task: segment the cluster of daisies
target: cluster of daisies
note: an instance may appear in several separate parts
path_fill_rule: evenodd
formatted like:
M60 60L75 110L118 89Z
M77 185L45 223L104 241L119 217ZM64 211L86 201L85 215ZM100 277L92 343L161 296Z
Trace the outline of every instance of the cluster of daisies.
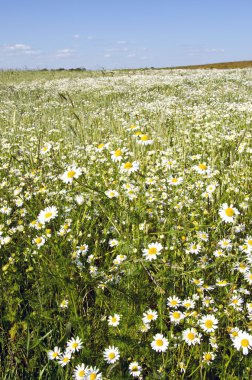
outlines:
M56 298L50 303L60 315L59 322L65 327L76 312L88 327L104 324L109 339L94 348L97 340L81 334L74 323L78 336L70 339L64 348L56 346L48 352L48 359L61 367L67 367L75 380L98 380L107 377L120 378L120 371L125 371L127 377L144 378L168 369L188 375L198 368L217 369L224 353L244 363L252 352L252 301L251 294L252 272L251 193L251 129L252 118L250 96L251 72L181 72L160 71L146 74L138 73L133 77L119 74L109 78L81 78L77 81L68 80L14 85L17 91L21 90L30 98L37 89L43 94L34 108L48 118L43 126L26 123L31 109L23 102L19 104L22 111L17 122L13 122L13 106L18 100L6 101L4 110L0 111L0 119L6 127L3 131L0 170L1 177L0 190L0 245L2 252L2 274L5 282L25 273L24 287L27 282L43 292L43 268L56 268L55 277L62 270L60 281L52 286ZM68 92L74 99L76 115L88 115L90 125L99 125L98 129L76 124L71 103L61 104L58 94ZM114 99L104 108L103 96L108 94ZM93 356L81 360L84 346ZM13 298L9 283L5 287L7 295ZM15 133L10 132L9 125L15 125ZM115 95L124 93L124 100ZM62 288L61 281L64 277L66 285ZM133 344L125 343L128 337ZM84 102L82 95L90 99ZM91 331L99 336L100 331ZM94 321L88 318L94 314ZM18 320L16 326L24 323Z
M50 360L57 361L60 366L64 367L70 363L72 359L74 359L76 354L83 348L83 343L81 339L77 336L76 338L71 338L67 343L65 351L61 353L61 349L57 346L47 352L48 358ZM88 366L83 363L76 365L73 371L73 378L76 380L102 380L102 374L97 367ZM110 346L104 349L103 353L103 357L104 361L108 364L114 364L118 361L120 357L120 353L118 347ZM138 362L133 361L128 365L129 374L140 379L141 375L142 369Z

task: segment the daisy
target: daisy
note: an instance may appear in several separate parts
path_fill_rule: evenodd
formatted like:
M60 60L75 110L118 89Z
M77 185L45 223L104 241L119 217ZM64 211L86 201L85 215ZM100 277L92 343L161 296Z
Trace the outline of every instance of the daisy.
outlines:
M214 332L215 329L217 329L218 321L214 315L212 315L208 314L208 315L202 317L199 322L200 327L202 328L204 332Z
M60 348L56 346L55 348L54 346L54 349L47 352L48 359L50 360L54 360L59 358L60 354Z
M102 375L103 374L99 373L99 369L95 367L90 367L89 366L87 375L85 379L86 380L102 380Z
M242 309L241 305L244 303L242 302L244 302L242 298L238 296L233 296L230 301L229 306L233 307L236 310L241 311Z
M37 248L39 248L44 245L46 240L45 239L45 238L41 236L37 236L39 237L34 238L32 242L34 243L32 244L36 244Z
M161 254L161 249L162 251L163 247L160 243L156 242L157 243L153 243L149 244L147 249L143 249L143 255L147 261L151 261L157 258L157 256Z
M137 363L139 362L131 362L129 366L129 371L131 376L132 375L134 377L139 377L141 373L142 369L142 367Z
M248 251L249 252L247 253L252 252L252 236L247 236L244 243L247 247Z
M203 362L207 363L208 364L209 364L214 360L216 355L212 352L203 352Z
M157 333L153 338L154 339L151 343L151 348L157 352L165 352L167 350L168 344L169 344L167 339L161 334Z
M114 247L118 245L119 244L118 240L114 239L110 239L108 243L110 247Z
M81 245L76 247L76 250L78 254L83 254L87 253L89 248L87 244L83 244Z
M249 349L252 349L252 335L249 334L243 331L239 331L237 336L233 339L233 343L234 347L238 350L242 349L242 353L247 356Z
M72 167L68 167L68 168L63 174L61 177L61 180L65 183L72 183L74 178L75 179L78 178L81 174L81 169L76 167L77 166L70 166Z
M82 363L82 364L76 366L74 370L74 376L73 376L75 380L85 380L86 375L87 377L88 371L88 367L86 366Z
M109 189L110 190L105 191L105 195L109 198L112 199L110 198L115 198L119 196L119 193L117 191Z
M184 315L183 313L179 311L175 311L169 314L169 315L171 322L175 324L179 324L181 320L182 321L185 317L185 313Z
M182 302L182 306L189 310L189 309L193 309L195 306L195 301L193 300L187 299Z
M167 305L168 307L175 308L175 309L180 305L181 301L178 297L174 296L170 296L172 297L168 297L167 300Z
M224 203L219 210L219 214L222 220L223 221L227 223L232 223L234 222L234 218L239 214L239 211L235 208L234 208L232 204L230 205L229 205L226 203Z
M119 325L120 321L120 315L116 314L112 315L114 316L109 316L108 319L108 324L111 326L115 327Z
M206 194L207 192L210 196L216 189L217 185L215 184L211 184L207 186L206 189Z
M158 318L158 313L154 310L149 309L148 311L143 314L143 318L142 319L145 324L155 320Z
M50 206L52 207L48 207L41 211L40 212L37 218L39 223L44 224L47 222L48 222L56 217L58 213L57 208L54 206Z
M151 140L147 134L143 134L139 135L140 140L139 138L138 143L138 144L143 145L149 145L153 144L153 140Z
M122 158L123 154L123 150L119 148L114 151L109 152L111 153L111 157L112 161L116 162L120 162L121 161L123 157Z
M199 334L195 328L188 328L182 332L182 338L189 346L197 344L201 343L200 342L201 334Z
M177 186L181 184L183 182L183 178L181 177L172 177L172 176L168 179L168 183L173 186Z
M230 239L227 239L225 238L221 240L218 244L222 249L225 249L229 251L232 249L232 243Z
M244 277L247 282L251 285L252 285L252 271L245 273Z
M85 200L83 196L81 194L77 194L74 198L76 202L78 205L82 205L83 204Z
M71 353L77 352L83 348L83 344L80 338L78 336L75 338L71 338L67 343L67 351Z
M65 300L62 300L59 306L60 306L60 308L64 309L68 307L69 301L67 299L63 299Z
M40 150L40 153L43 155L49 152L51 148L52 145L50 143L46 143Z
M130 173L135 172L139 170L139 163L137 161L131 162L127 161L129 162L127 162L121 165L121 171L124 173Z
M103 354L105 361L109 364L113 364L117 361L119 360L120 356L119 350L118 348L113 346L109 346L108 348L104 350Z
M67 351L66 352L59 356L58 360L59 364L63 367L65 366L70 362L71 358L71 352Z
M201 163L198 165L193 166L193 168L197 173L202 174L209 174L211 170L210 169L206 164L207 163Z
M118 265L120 264L127 259L127 256L125 255L119 254L119 256L118 254L114 260L113 259L113 263L114 265Z

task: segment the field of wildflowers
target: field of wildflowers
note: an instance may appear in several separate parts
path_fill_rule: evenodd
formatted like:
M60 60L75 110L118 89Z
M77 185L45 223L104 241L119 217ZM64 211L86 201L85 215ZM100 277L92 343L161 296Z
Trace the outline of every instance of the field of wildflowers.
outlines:
M1 97L0 116L1 147L0 160L0 241L1 253L0 367L1 379L85 380L162 379L252 379L252 233L251 229L252 117L252 69L232 70L156 70L117 72L86 73L1 73L0 93Z

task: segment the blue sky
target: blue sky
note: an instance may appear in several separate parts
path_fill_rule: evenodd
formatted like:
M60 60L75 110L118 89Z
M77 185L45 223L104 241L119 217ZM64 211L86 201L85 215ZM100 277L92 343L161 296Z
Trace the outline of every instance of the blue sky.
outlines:
M150 67L166 67L170 66L241 60L252 60L252 0L107 0L0 0L0 68L6 69L11 68L17 69L30 68L59 68L84 67L88 69L104 69Z

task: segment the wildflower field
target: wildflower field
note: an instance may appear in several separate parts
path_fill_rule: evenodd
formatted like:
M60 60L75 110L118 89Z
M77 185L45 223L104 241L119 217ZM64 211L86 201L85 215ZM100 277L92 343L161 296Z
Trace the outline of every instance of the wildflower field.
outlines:
M107 72L0 72L0 130L1 136L0 181L0 272L0 379L82 380L165 379L252 379L252 233L251 229L252 117L252 69L227 70L146 70Z

